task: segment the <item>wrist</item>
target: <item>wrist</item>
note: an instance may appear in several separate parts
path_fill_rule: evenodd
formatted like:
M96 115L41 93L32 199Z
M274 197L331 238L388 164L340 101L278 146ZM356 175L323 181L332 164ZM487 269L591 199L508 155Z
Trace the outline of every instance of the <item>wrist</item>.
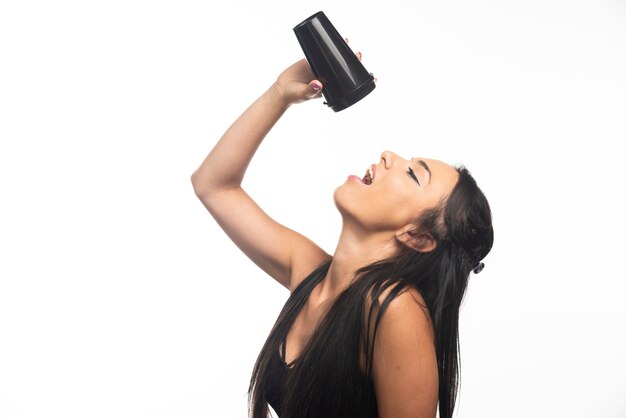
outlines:
M268 90L267 93L271 98L274 101L279 105L286 109L292 104L285 96L284 89L275 81Z

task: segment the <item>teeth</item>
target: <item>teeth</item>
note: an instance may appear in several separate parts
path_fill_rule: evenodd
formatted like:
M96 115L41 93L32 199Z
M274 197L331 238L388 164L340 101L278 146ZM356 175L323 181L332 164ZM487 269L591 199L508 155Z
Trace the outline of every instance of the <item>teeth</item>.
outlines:
M373 172L371 168L368 168L365 175L362 180L364 184L371 185L373 180Z

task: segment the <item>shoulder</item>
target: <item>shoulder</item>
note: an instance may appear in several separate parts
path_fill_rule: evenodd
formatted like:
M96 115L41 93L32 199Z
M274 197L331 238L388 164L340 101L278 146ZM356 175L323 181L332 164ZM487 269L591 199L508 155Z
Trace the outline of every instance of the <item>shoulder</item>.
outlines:
M427 325L431 322L429 310L423 297L417 289L411 287L404 290L395 298L391 302L389 306L390 314L392 316L399 316L399 318L394 318L404 320L419 319L422 325Z
M374 342L372 373L381 418L392 417L435 416L438 396L438 375L435 344L435 334L427 307L420 292L413 288L408 288L403 290L389 304L382 316ZM382 303L385 295L381 295L379 302Z
M402 326L409 326L417 321L421 326L425 326L430 334L434 334L430 314L426 303L423 297L419 291L413 287L409 286L401 290L388 304L383 314L383 320L386 325L393 325L399 321ZM391 293L397 288L398 284L393 284L388 287L378 295L376 304L374 304L374 315L377 315L379 309ZM373 300L372 290L367 294L366 301L366 313L368 313Z
M422 338L429 340L434 344L435 340L434 330L428 308L423 297L419 291L412 287L408 287L399 291L399 294L392 299L383 313L381 321L379 325L378 335L384 339L395 338L399 332L404 336L406 331L413 331L412 334L418 335ZM397 285L392 285L378 296L378 306L381 307L387 297ZM393 341L387 341L388 344ZM369 298L371 302L371 294Z

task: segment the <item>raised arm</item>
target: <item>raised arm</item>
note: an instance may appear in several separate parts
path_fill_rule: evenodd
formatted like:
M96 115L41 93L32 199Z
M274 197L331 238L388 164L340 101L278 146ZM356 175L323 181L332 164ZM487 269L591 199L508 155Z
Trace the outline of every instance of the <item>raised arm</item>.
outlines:
M218 223L238 247L257 265L284 286L293 290L299 280L330 256L305 237L275 221L265 213L241 187L242 180L253 156L266 135L291 104L302 102L320 96L322 84L315 80L306 60L302 59L285 70L265 93L260 97L231 125L191 177L195 193Z

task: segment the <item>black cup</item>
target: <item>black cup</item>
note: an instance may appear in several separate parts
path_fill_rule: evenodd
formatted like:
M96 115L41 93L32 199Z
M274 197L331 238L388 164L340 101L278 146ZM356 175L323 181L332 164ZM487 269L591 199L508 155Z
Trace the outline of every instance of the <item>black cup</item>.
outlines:
M322 92L326 100L326 104L336 112L340 111L352 105L362 99L375 88L374 77L365 68L323 12L321 11L306 19L295 27L293 29L308 62L315 75L324 85Z

